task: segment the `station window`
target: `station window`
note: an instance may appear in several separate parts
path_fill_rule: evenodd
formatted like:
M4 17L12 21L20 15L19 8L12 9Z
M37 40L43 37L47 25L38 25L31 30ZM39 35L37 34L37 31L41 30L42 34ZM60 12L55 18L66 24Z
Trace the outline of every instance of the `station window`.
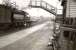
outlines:
M71 32L67 31L64 31L63 35L66 39L67 38L69 37L69 33Z

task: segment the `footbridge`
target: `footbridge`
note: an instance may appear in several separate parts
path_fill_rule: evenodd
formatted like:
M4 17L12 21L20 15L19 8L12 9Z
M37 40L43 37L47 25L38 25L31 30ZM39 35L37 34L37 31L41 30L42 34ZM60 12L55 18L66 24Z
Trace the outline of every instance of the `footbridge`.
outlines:
M30 2L29 6L35 8L41 8L51 13L56 16L57 14L57 8L53 6L42 0L38 1L40 0L30 0Z

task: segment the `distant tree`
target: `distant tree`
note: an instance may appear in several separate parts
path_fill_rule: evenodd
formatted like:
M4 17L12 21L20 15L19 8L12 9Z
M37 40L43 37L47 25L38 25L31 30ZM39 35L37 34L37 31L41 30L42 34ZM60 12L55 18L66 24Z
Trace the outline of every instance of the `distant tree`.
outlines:
M17 6L16 2L11 2L11 0L3 0L3 2L2 3L7 6L11 6L13 8L18 8L18 4Z
M16 8L20 7L15 3L17 2L13 2L12 4L11 2L12 7Z
M10 0L3 0L2 4L3 3L5 5L10 6L11 4Z

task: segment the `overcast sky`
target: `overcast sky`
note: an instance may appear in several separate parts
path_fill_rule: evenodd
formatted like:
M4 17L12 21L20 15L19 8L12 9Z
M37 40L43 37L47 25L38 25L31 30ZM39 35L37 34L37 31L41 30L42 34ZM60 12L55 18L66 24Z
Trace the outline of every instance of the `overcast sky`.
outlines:
M40 8L28 8L26 11L32 16L51 16L49 15L54 16L52 14ZM28 6L26 5L28 5L30 0L11 0L12 2L16 2L17 5L19 5L19 8L26 7ZM57 0L43 0L45 1L51 5L54 5L52 6L59 8L57 9L62 9L62 8L59 1ZM58 13L61 13L61 11L58 11ZM0 4L1 2L3 0L0 0Z

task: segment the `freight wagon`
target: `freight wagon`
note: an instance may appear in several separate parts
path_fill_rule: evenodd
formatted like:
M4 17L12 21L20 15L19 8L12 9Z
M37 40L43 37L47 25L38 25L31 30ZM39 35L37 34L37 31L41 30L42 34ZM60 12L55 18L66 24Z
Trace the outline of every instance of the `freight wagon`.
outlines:
M25 23L25 18L27 15L27 13L23 11L19 10L18 10L15 8L11 8L10 6L0 5L0 29L6 29L14 25L14 26L18 26L26 24Z

